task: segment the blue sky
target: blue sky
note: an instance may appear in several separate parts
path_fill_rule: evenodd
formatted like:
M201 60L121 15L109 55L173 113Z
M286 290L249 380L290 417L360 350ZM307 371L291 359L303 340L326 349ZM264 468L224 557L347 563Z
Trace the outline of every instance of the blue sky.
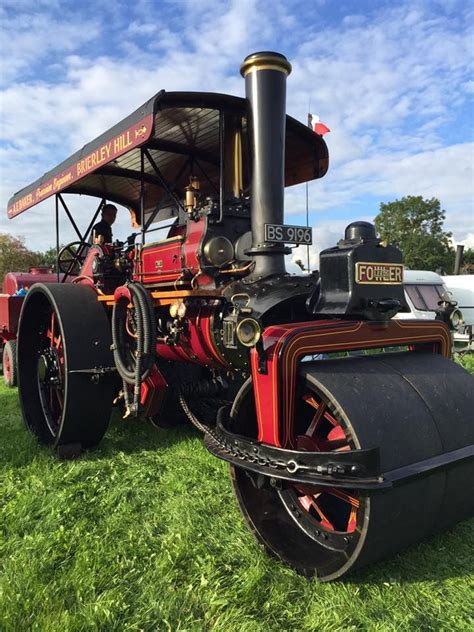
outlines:
M50 0L3 0L0 10L0 87L1 127L0 149L1 203L0 230L25 237L30 248L42 249L54 244L53 201L46 202L11 221L6 219L6 203L11 194L29 183L136 108L159 89L217 91L243 95L244 86L238 70L243 57L256 50L272 49L286 54L294 67L288 82L288 113L305 122L309 105L333 131L326 137L330 153L330 171L324 179L310 184L311 223L314 229L314 253L338 240L346 223L358 218L374 219L380 203L407 195L438 196L447 214L446 226L458 241L474 247L473 192L473 3L455 0L367 1L301 0L189 0L89 2L66 2ZM304 186L286 191L286 222L304 223ZM86 224L91 202L79 199L70 203ZM124 213L114 232L124 237L129 230ZM64 229L63 238L74 237Z

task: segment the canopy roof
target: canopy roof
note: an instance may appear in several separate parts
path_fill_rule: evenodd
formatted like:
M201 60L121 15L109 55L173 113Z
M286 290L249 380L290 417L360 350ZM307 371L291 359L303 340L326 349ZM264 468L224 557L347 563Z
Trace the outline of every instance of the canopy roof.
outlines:
M126 206L138 212L142 193L142 148L146 149L147 157L143 161L143 199L145 211L151 212L163 196L167 188L182 198L192 169L201 180L202 194L211 196L219 193L220 156L220 115L235 115L243 120L242 134L245 135L246 99L223 94L161 91L134 112L37 180L14 195L8 202L8 217L12 218L55 194L60 192L91 195ZM286 138L286 162L285 187L322 177L328 169L328 152L324 140L310 129L287 115Z

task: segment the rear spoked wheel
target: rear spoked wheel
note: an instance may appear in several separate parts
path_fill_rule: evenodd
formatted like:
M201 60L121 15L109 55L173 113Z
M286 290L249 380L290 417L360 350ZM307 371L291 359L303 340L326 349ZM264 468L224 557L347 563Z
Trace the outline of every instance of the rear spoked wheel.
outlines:
M101 440L107 428L112 406L114 387L110 329L107 315L102 306L97 302L95 292L90 287L58 284L53 285L37 284L31 289L26 297L20 320L18 342L18 370L20 399L24 420L28 429L43 443L57 448L60 453L66 454L68 445L74 453L93 446Z

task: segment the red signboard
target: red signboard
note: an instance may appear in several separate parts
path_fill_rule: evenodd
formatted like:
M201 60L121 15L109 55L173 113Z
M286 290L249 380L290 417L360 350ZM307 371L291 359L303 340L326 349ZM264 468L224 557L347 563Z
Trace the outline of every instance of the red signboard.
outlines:
M73 183L143 143L148 140L152 132L153 124L153 113L149 115L111 139L80 159L62 172L41 183L34 189L15 201L8 209L8 217L12 218L20 213L46 199L52 195L65 189Z

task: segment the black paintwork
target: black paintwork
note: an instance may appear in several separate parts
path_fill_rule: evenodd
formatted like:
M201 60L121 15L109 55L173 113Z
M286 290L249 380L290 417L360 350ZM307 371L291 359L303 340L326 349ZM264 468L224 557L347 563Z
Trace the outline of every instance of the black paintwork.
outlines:
M284 254L290 251L282 244L267 242L265 238L265 224L284 224L284 167L285 149L286 73L278 70L266 69L248 73L245 78L246 95L249 106L248 118L251 164L251 207L252 247L247 253L255 259L255 267L252 273L252 278L260 278L273 274L283 274L285 270Z
M312 313L322 316L380 321L388 320L405 306L403 284L361 284L356 282L355 271L358 262L403 264L403 256L400 250L393 246L383 246L375 234L375 230L366 222L356 222L346 228L346 239L340 241L337 246L325 250L320 253L320 287L316 289L317 297L309 299L308 308ZM364 226L353 226L359 224Z

